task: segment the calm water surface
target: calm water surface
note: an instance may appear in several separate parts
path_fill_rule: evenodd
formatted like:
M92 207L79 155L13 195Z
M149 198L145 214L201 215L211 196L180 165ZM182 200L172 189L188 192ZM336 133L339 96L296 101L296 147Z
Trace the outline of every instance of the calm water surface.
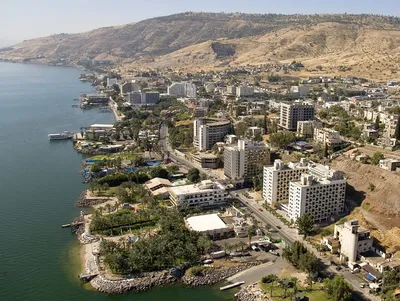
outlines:
M157 288L149 292L139 294L133 293L117 296L108 296L92 290L80 284L77 277L80 267L78 252L79 248L73 235L66 229L61 229L61 224L69 222L80 212L73 206L79 194L84 188L79 175L81 156L74 151L70 141L48 142L47 134L66 130L78 132L80 127L96 123L113 123L112 113L101 113L96 110L83 111L72 107L73 101L81 93L94 91L89 84L81 83L78 79L80 71L76 69L5 63L0 63L0 300L86 300L136 300L140 301L165 300L209 300L232 300L232 293L220 293L217 287L210 287L193 289L180 286Z

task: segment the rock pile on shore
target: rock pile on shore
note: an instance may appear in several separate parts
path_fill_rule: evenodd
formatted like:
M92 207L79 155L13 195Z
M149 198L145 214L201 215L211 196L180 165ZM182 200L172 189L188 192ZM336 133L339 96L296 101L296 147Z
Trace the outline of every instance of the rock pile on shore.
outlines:
M100 240L100 238L101 237L92 235L85 233L87 232L83 232L82 234L77 235L78 239L81 244L88 244L96 242Z
M194 276L186 275L182 277L182 282L187 285L196 286L209 285L217 283L239 272L254 266L258 265L262 262L250 262L241 264L231 267L212 268L208 268L203 271L201 276Z
M101 204L109 200L108 198L104 198L92 197L94 198L87 197L87 190L84 190L79 196L76 202L76 206L82 208L86 208L94 205Z
M257 283L255 283L243 288L239 291L236 296L238 301L255 301L268 300L268 298L265 292L259 287Z

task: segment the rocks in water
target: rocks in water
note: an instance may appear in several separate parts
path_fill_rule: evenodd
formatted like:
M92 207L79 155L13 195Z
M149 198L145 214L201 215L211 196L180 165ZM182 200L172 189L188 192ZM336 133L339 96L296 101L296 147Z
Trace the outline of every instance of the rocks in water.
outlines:
M101 204L105 202L111 200L108 198L102 198L94 197L92 198L87 196L87 190L84 190L79 196L77 200L75 205L78 207L84 208L91 207L91 206Z
M186 275L182 277L182 283L193 286L211 285L221 281L239 272L262 263L260 262L251 262L249 263L243 263L236 266L230 267L211 268L207 268L203 271L201 276L192 276Z

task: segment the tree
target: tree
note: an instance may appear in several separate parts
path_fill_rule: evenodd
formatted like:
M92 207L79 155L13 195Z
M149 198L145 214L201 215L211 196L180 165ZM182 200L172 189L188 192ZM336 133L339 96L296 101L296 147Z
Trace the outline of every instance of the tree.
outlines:
M324 282L325 287L332 300L337 301L350 301L352 297L352 291L350 286L345 280L342 276L336 276L332 279L327 278Z
M243 137L245 136L248 129L248 125L247 123L242 121L242 122L237 123L236 127L235 128L235 134L239 137Z
M204 235L202 235L198 238L197 243L198 248L202 250L202 254L203 254L207 253L210 249L212 245L212 244L208 236Z
M189 170L187 175L187 179L192 182L195 183L199 181L200 179L200 172L197 168L193 168Z
M109 203L108 202L105 206L106 210L107 209L109 215L111 212L111 204Z
M292 133L288 131L280 131L282 132L278 132L270 134L269 139L270 142L272 146L280 148L285 147L295 140L295 135Z
M156 177L163 178L168 178L168 171L160 166L156 166L158 167L151 168L149 173L152 179L153 178L158 178Z
M313 281L313 277L311 275L307 275L306 281L308 285L309 285L311 290L312 290Z
M311 233L312 235L314 224L314 218L309 214L304 214L297 219L296 224L298 228L300 236L301 235L303 235L303 239L306 239Z
M385 157L384 156L383 154L379 152L375 152L371 158L371 163L375 165L378 165L380 160L381 160Z
M398 140L400 140L400 113L397 120L396 128L395 129L395 133L394 137Z
M379 114L378 114L375 120L374 127L375 125L375 129L379 130L380 123L380 119Z
M251 240L254 235L255 235L256 229L254 225L253 225L249 227L248 226L247 233L249 241L249 245L251 244Z

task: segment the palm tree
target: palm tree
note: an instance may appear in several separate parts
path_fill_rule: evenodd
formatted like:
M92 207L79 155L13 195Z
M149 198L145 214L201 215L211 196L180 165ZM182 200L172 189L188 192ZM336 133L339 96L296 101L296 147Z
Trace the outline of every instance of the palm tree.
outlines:
M293 290L295 295L297 292L297 288L298 278L294 277L292 277L291 280L292 281L294 285Z
M105 207L108 211L108 214L112 213L111 212L111 204L107 203L105 206Z
M277 275L273 274L270 275L272 282L271 280L270 293L271 298L272 296L273 288L274 284L278 279Z
M99 208L98 206L98 210L101 216L103 213L104 207L100 206Z
M312 289L313 281L313 277L309 274L308 274L306 279L308 286L309 284L311 291Z
M238 244L238 245L241 249L241 252L243 252L245 246L246 248L247 244L244 242L242 241L241 240Z
M249 245L251 244L251 240L254 235L255 229L254 225L250 227L248 227L247 232L249 241Z

